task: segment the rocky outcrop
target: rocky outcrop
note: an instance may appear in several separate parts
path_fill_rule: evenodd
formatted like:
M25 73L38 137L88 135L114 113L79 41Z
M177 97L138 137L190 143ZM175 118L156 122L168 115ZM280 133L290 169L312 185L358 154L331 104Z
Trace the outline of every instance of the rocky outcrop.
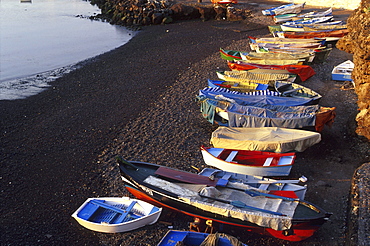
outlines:
M349 34L337 42L337 48L353 54L353 60L355 67L352 73L352 78L355 84L355 91L358 96L358 106L359 112L356 117L357 125L356 133L361 136L363 136L370 140L370 0L362 0L359 8L356 9L347 20Z
M91 4L96 5L101 9L101 14L91 18L96 18L105 19L112 24L128 26L133 26L165 24L178 20L197 19L207 20L212 19L235 21L239 21L251 17L251 11L234 7L230 7L222 5L212 4L200 4L186 5L181 3L177 3L171 0L103 0L90 0Z

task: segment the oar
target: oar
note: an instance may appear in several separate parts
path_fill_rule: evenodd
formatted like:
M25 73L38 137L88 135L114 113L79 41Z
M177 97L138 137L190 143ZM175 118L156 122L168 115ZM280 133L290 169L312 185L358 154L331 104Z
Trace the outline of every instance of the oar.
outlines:
M120 156L118 156L117 155L116 160L119 164L123 164L127 165L131 167L136 171L140 170L135 166L135 165L124 159Z
M202 197L225 203L227 203L238 208L245 208L257 211L271 214L276 215L282 216L286 216L286 215L279 212L276 212L259 208L254 207L246 205L246 204L240 201L229 201L221 199L211 197L200 194L198 194Z

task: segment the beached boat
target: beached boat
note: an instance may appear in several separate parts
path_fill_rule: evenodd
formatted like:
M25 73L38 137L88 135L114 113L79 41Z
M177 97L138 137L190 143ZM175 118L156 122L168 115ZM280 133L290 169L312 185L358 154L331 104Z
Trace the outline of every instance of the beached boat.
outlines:
M220 48L220 52L221 58L229 61L237 60L241 60L242 59L240 53L242 52L233 50L228 50Z
M201 151L204 161L207 165L215 167L228 172L238 173L247 175L266 176L287 176L289 175L295 159L295 153L280 153L256 151L239 150L235 149L214 148L201 146Z
M332 16L324 16L322 17L313 18L305 19L305 18L300 20L290 21L284 23L284 24L289 25L310 25L315 24L328 22L332 21L334 17Z
M300 48L309 49L316 49L320 48L324 46L322 43L318 42L306 43L302 43L298 42L296 43L249 43L251 50L258 52L266 52L266 50L277 49L302 49ZM276 34L278 33L280 32L276 32Z
M234 82L219 80L212 80L208 79L207 81L210 88L226 88L232 91L249 92L251 92L261 90L267 90L269 85L265 84L261 84L250 82ZM279 93L273 93L271 94L277 95L281 94Z
M242 61L248 60L252 61L257 60L266 60L264 61L271 60L282 60L280 61L289 60L296 60L301 61L305 63L310 63L312 62L314 58L314 54L312 53L297 53L299 52L291 53L279 53L265 52L267 53L252 52L246 53L242 52L240 53Z
M304 199L307 189L307 185L303 184L309 180L304 176L302 176L298 179L278 179L280 180L259 176L253 176L253 175L237 173L233 172L229 172L222 170L210 168L204 168L197 174L208 177L211 179L218 179L218 184L224 186L229 187L233 187L247 189L254 188L272 194L294 198ZM260 152L256 151L255 157L259 158L259 153L263 153L274 154L270 152ZM254 152L253 150L248 152Z
M309 78L313 76L316 72L308 65L263 65L251 63L247 63L242 61L228 61L228 67L232 70L239 70L239 71L255 69L259 68L263 69L278 70L287 70L289 73L298 75L301 81L305 81Z
M352 77L351 76L354 68L354 64L352 61L348 60L334 67L332 71L332 80L341 81L352 81Z
M134 161L129 162L121 158L117 158L122 179L127 190L132 194L157 206L165 207L187 215L227 226L234 226L247 231L259 233L290 241L301 241L313 235L325 221L327 221L331 214L313 204L303 200L289 198L270 194L251 189L243 190L232 188L217 186L217 181L200 175L150 163Z
M260 69L252 69L250 70L246 70L238 71L240 70L226 71L222 72L218 71L216 73L219 79L226 81L235 82L252 82L256 83L273 85L277 80L284 80L292 82L296 79L296 75L290 73L286 70L282 70Z
M340 29L338 30L327 30L313 31L293 32L278 32L276 33L279 37L286 38L308 39L309 38L324 38L327 42L332 41L338 40L342 37L346 36L349 32L348 29Z
M296 17L298 15L296 14L284 14L280 15L277 15L273 16L273 19L275 23L279 23L286 22L292 20L292 18Z
M77 220L77 222L88 229L99 232L112 233L124 232L134 230L144 226L154 224L158 219L163 209L154 206L144 201L127 197L100 197L98 198L88 198L71 216Z
M300 106L279 106L259 103L255 104L247 102L241 102L245 105L238 104L238 103L227 98L220 97L216 97L216 99L211 98L207 98L200 100L201 104L201 112L204 118L213 124L215 123L221 125L231 127L245 127L249 128L262 127L304 128L314 127L316 131L320 132L324 129L325 125L332 126L333 123L336 116L335 107L323 107L318 105Z
M221 233L216 233L212 234L200 232L191 231L187 231L169 230L162 239L157 245L158 246L199 246L203 245L232 246L238 245L239 246L247 246L246 244L242 243L237 239L227 234Z
M214 100L224 100L236 103L240 105L247 105L264 104L271 105L290 106L294 106L311 105L317 102L309 98L299 98L276 96L265 93L270 90L261 90L253 92L247 93L243 93L235 91L231 91L225 88L205 88L201 90L200 89L197 97L198 101L202 102L209 99ZM214 121L209 121L212 123Z
M296 52L300 53L304 52L308 53L312 53L314 58L310 62L314 64L317 63L321 63L326 61L328 57L332 50L332 48L328 48L324 46L321 47L313 49L303 48L289 48L285 47L277 48L270 48L264 49L266 48L260 48L258 52L263 52L282 53L296 53Z
M302 152L308 148L320 142L321 141L321 137L320 133L310 131L275 127L243 128L245 127L224 127L220 126L212 133L211 142L215 148L235 149L244 150L252 150L274 152L282 153L291 152Z
M300 13L304 7L305 3L300 4L296 4L290 3L292 4L287 4L276 7L270 8L271 9L262 10L262 14L268 16L282 15L283 14Z
M332 8L330 8L324 11L312 11L308 13L302 13L297 15L297 17L306 18L314 18L318 17L331 16L333 11Z
M314 43L318 44L316 43L324 44L326 40L322 39L310 38L309 39L291 38L274 37L268 38L258 38L250 36L248 36L249 39L251 43L259 43L278 44L299 44L301 45L309 43L311 44Z
M344 24L340 24L343 22L339 21L335 21L337 22L333 22L314 24L300 24L296 25L288 24L284 24L280 25L280 31L293 31L297 32L312 31L331 30L335 30L346 29L347 27L348 26ZM274 34L279 31L278 29Z
M322 97L320 94L309 88L299 84L289 82L281 81L276 81L275 84L275 90L279 92L284 96L293 97L297 97L310 98L318 102Z

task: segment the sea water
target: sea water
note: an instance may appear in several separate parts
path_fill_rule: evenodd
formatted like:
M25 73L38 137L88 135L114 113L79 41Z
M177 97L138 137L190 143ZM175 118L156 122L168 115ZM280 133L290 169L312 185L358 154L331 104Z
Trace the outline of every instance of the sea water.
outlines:
M76 68L75 64L118 47L128 42L135 33L123 27L111 25L106 22L91 20L87 17L100 13L99 7L91 5L88 1L80 0L0 0L0 100L12 100L25 98L38 93L47 88L50 82Z

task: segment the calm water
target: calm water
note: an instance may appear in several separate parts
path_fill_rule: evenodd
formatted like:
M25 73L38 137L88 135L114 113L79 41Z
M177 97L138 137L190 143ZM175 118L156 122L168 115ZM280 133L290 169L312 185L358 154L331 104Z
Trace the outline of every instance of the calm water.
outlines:
M98 7L92 6L89 2L81 0L33 0L27 3L20 0L0 0L0 100L8 100L21 99L38 93L48 87L48 83L75 68L74 64L111 50L128 42L135 33L123 27L114 26L100 21L92 21L87 18L82 18L77 16L87 17L99 13Z

